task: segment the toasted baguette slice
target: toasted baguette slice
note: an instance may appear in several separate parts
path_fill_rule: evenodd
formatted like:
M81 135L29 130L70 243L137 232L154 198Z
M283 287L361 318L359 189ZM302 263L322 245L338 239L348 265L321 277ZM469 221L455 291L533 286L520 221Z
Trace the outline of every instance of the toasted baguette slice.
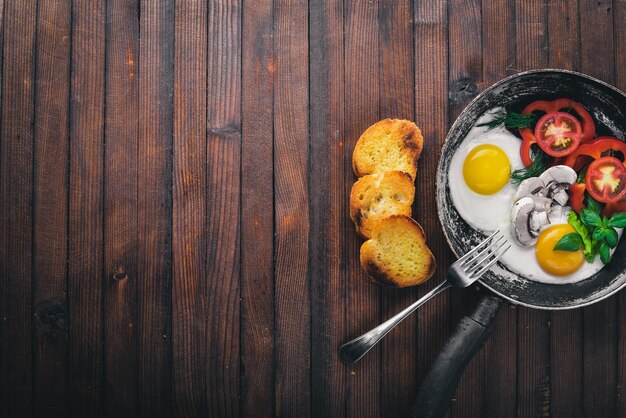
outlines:
M361 266L375 282L396 287L404 287L416 285L426 282L435 273L436 263L433 255L426 244L423 230L419 224L410 217L402 215L393 215L378 223L374 229L372 238L362 245L360 255Z
M376 172L393 171L402 171L408 173L412 179L416 179L417 162L421 154L423 146L423 138L420 130L414 123L407 120L391 119L384 119L369 127L358 140L353 153L353 169L358 178Z
M350 196L350 217L355 224L357 231L362 237L367 239L371 238L374 226L383 219L393 214L411 216L412 211L411 207L415 194L415 186L409 174L399 171L391 171L363 176L353 185Z

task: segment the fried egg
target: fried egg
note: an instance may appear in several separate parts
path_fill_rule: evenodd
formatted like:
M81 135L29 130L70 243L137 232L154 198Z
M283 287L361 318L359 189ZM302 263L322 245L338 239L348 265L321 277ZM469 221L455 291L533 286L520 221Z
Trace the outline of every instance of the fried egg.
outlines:
M566 284L578 282L587 279L602 269L604 265L598 255L592 263L585 262L582 256L582 251L571 253L563 251L554 251L554 246L563 235L573 231L573 227L568 224L567 219L569 208L565 207L562 215L558 217L552 217L549 224L542 227L537 242L534 246L526 247L519 245L514 236L513 225L507 220L498 226L512 246L498 261L509 270L535 281L553 284ZM618 233L621 237L622 231L618 229Z
M511 210L517 186L510 181L511 172L524 167L520 155L521 140L503 127L490 128L477 126L493 119L493 114L501 112L502 108L496 108L487 112L479 119L458 148L452 159L448 173L451 199L460 216L474 229L487 235L499 228L512 246L500 259L498 263L506 268L531 280L554 284L574 283L589 278L604 267L598 255L592 263L585 262L582 250L576 252L554 251L554 246L566 234L574 231L566 220L570 209L567 205L558 213L551 212L549 222L540 229L536 245L526 247L518 243L515 237L514 225L511 220ZM495 265L495 271L503 267Z
M509 218L512 201L516 188L509 180L511 172L524 167L519 152L521 140L502 127L492 128L475 126L470 131L457 150L452 159L449 171L450 185L450 195L457 210L463 219L475 229L485 233L495 231L498 225ZM476 125L490 121L499 109L494 109L484 115L477 121Z

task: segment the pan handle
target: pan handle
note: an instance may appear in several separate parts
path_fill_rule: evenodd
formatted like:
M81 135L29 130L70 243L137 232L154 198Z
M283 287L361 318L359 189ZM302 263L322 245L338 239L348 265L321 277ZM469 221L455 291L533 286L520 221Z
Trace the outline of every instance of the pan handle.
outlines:
M411 412L411 417L426 418L443 417L449 406L450 402L465 368L470 361L483 345L490 335L491 325L502 303L502 299L492 295L484 295L473 312L467 316L463 317L453 333L435 360L421 386Z

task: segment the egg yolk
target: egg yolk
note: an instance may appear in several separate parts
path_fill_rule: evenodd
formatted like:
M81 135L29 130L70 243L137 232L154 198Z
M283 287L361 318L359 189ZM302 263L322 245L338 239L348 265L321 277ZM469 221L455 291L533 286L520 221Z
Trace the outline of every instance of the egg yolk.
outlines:
M558 250L554 252L554 247L563 236L576 231L570 224L560 224L551 226L542 231L539 236L535 248L535 252L537 260L542 269L551 274L560 276L570 274L578 270L582 265L584 261L584 256L582 250L571 252Z
M511 164L505 152L500 148L491 144L482 144L472 149L467 156L464 162L463 169L463 175L466 183L470 189L477 193L485 195L490 195L497 192L505 186L509 179L511 171Z

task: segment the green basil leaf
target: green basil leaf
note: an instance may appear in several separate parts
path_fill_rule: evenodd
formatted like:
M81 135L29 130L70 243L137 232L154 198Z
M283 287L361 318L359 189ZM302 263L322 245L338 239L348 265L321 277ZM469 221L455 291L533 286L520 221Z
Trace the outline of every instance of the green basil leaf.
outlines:
M607 226L615 228L622 228L626 227L626 212L620 212L622 213L617 213L613 215L610 219L607 224Z
M554 250L574 252L584 247L583 241L580 235L575 232L567 234L560 239L557 243L553 249Z
M615 229L611 228L607 228L609 229L606 229L605 237L605 241L608 245L610 248L614 248L617 246L618 240L618 235Z
M595 252L593 253L585 254L585 258L588 263L593 263L597 254Z
M610 262L611 258L610 250L608 246L604 241L600 245L600 249L599 249L601 260L604 264L608 264Z
M595 228L592 235L592 239L595 241L601 241L605 238L607 233L607 229L603 227L600 226Z
M588 208L581 210L580 216L583 223L589 226L598 226L602 223L599 214L589 208Z
M597 201L591 196L587 193L586 194L586 207L597 214L599 214L601 210L601 204Z

